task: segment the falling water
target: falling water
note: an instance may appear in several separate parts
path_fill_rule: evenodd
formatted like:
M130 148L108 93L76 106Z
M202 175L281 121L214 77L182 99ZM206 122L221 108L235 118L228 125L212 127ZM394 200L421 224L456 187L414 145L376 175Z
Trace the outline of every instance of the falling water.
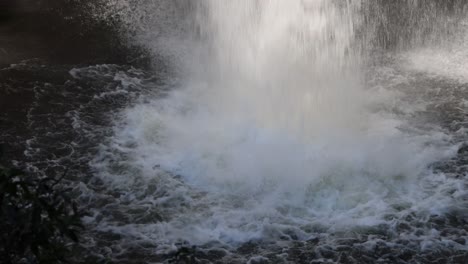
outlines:
M412 101L406 97L417 92L410 82L416 82L410 61L416 49L447 47L438 35L455 36L465 4L454 1L452 8L435 3L426 5L424 1L339 1L317 0L288 1L278 0L207 0L203 1L155 1L130 10L123 18L139 44L168 61L175 72L169 82L172 90L163 96L144 98L143 102L127 109L117 122L112 142L94 162L98 174L110 184L138 197L142 195L160 210L165 220L148 226L134 226L131 230L159 243L161 252L170 251L170 245L182 241L198 245L213 243L234 246L251 241L310 240L316 233L339 234L351 230L355 232L377 228L382 234L395 229L399 222L411 218L426 223L431 215L443 215L455 201L448 193L434 189L444 178L432 170L432 164L452 158L458 147L440 126L427 126L417 119L431 103L419 99ZM157 190L149 195L140 186L154 182ZM108 1L122 12L125 8L121 1ZM443 183L448 189L455 188L456 182L448 180ZM423 230L425 240L431 240L429 227Z
M359 103L359 58L352 49L353 33L352 18L354 14L350 4L342 10L329 1L297 1L289 3L282 1L205 1L198 7L199 13L197 20L201 33L203 57L195 59L199 78L206 81L208 98L199 103L222 115L220 119L243 122L249 120L259 129L269 130L291 136L297 136L306 141L316 134L333 128L327 126L346 126L351 128L356 122Z

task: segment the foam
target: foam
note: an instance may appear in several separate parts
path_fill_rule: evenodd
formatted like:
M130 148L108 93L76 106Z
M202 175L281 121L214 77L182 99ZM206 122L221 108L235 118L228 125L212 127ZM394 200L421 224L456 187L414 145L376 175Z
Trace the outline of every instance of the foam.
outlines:
M229 247L250 241L308 240L318 233L335 233L364 230L380 226L391 227L409 215L415 214L417 219L426 222L430 215L447 213L455 198L438 188L453 189L460 182L431 171L432 163L453 157L458 149L441 129L425 130L414 127L406 117L425 109L425 104L412 106L404 100L405 93L392 90L393 86L408 82L408 75L395 76L394 69L383 69L379 72L385 80L368 89L364 89L360 50L354 50L355 26L350 24L359 8L351 5L344 11L328 1L212 1L196 4L193 24L200 29L197 36L181 37L170 34L146 45L160 48L166 43L178 43L163 52L173 53L180 48L177 60L183 64L179 73L180 83L164 98L145 98L145 102L125 110L117 123L114 136L93 164L97 173L109 187L123 193L121 199L133 206L149 204L163 216L163 220L148 224L128 224L120 226L104 221L99 228L157 242L161 254L174 250L173 245L182 241L197 245L216 243ZM417 236L414 240L426 241L422 248L429 248L429 242L438 239L436 234L427 237ZM139 39L154 40L145 33ZM145 187L155 184L151 192ZM189 46L194 52L186 53Z
M426 73L434 77L441 78L449 78L464 83L468 82L468 32L464 31L460 31L457 35L451 36L453 38L449 44L417 48L409 53L404 55L408 63L408 68L414 70Z

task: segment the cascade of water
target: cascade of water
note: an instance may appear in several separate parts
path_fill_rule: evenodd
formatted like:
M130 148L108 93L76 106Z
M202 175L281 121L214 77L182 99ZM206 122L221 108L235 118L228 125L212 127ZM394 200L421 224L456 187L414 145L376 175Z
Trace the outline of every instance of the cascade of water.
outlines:
M322 129L331 130L336 126L352 128L356 121L360 98L359 81L360 57L353 48L354 28L353 18L356 14L356 5L348 1L344 9L331 1L319 0L297 1L252 1L248 0L232 1L201 1L197 7L197 23L200 33L199 39L202 49L202 56L192 57L196 77L209 82L210 91L203 91L208 95L202 103L211 107L213 111L224 114L226 118L239 119L248 119L253 122L260 128L277 129L289 134L306 138L311 136Z
M396 33L382 25L393 27L392 22L418 32L424 30L404 21L412 21L411 16L397 20L389 2L356 0L340 1L318 0L232 0L176 1L149 1L128 18L138 41L153 51L167 56L177 67L177 83L165 97L147 99L148 103L139 104L124 111L124 124L116 133L116 145L126 152L131 164L146 178L162 178L171 194L187 197L191 207L176 213L170 210L171 219L167 224L169 240L193 235L193 241L203 243L214 238L225 241L247 241L253 237L261 237L268 223L281 223L287 226L299 226L313 222L336 228L352 225L376 225L385 221L384 215L397 214L401 204L415 204L429 196L418 181L431 174L428 165L453 154L453 149L446 148L445 137L436 131L421 131L408 125L404 114L417 110L402 102L398 92L387 90L386 83L378 83L374 89L367 89L362 82L366 59L373 49L390 48L389 40ZM417 11L419 1L414 0L400 7L407 13L431 13L432 7ZM401 84L406 77L392 75L397 70L384 68L381 78ZM135 175L133 171L120 177L119 185ZM181 175L184 189L170 175ZM182 23L177 22L179 14L187 14ZM409 34L400 41L405 42L414 36ZM191 188L201 191L193 195Z

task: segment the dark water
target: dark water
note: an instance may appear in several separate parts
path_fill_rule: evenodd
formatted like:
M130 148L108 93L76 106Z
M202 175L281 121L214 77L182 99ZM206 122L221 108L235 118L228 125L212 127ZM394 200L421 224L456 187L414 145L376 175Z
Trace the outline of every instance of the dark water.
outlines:
M414 195L433 203L434 212L422 201L412 201L412 205L392 204L395 210L383 216L380 224L334 229L321 222L292 228L286 220L280 228L273 225L262 228L262 236L231 242L231 238L215 238L210 241L195 237L196 229L205 226L195 221L226 221L214 219L216 203L211 204L209 191L201 189L176 172L160 172L152 178L145 177L144 164L138 163L137 142L125 141L119 136L128 126L128 108L158 104L157 98L166 98L180 82L164 67L148 63L148 57L143 48L129 47L112 25L104 24L90 25L73 6L66 8L44 2L41 6L27 10L18 5L2 4L12 11L3 15L0 24L0 53L8 54L0 57L0 142L4 144L8 162L37 174L60 175L68 169L66 184L72 186L74 194L89 215L84 218L88 230L83 234L83 246L77 249L76 263L448 263L468 263L468 231L468 135L468 82L463 67L451 67L448 71L426 67L435 53L416 55L415 67L406 67L405 57L394 53L398 40L391 36L399 33L389 30L377 40L382 50L376 52L374 63L366 67L365 87L398 93L393 102L374 107L406 122L399 129L408 134L430 131L426 145L451 145L452 152L428 165L428 181L422 180L424 193ZM64 13L74 15L75 19L65 19ZM450 7L436 4L433 8L446 9ZM159 171L159 164L151 164L155 171ZM461 47L460 56L468 54ZM186 234L176 234L179 227ZM241 228L232 221L233 229ZM133 115L148 115L145 111Z

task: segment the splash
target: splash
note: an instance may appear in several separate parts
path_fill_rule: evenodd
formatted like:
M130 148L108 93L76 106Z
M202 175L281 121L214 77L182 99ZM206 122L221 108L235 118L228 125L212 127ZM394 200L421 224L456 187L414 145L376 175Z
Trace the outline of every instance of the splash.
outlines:
M349 22L353 15L349 9L340 10L328 1L297 1L290 3L279 1L260 2L244 1L206 1L198 8L204 11L198 20L202 33L203 49L202 58L195 58L196 62L201 62L201 72L196 72L196 77L206 82L208 98L201 103L213 112L221 113L234 122L242 122L248 119L260 129L279 131L285 134L310 139L314 134L322 132L327 125L351 125L357 117L352 115L358 111L359 99L359 63L358 58L351 48L353 33L353 25Z
M434 148L422 150L419 142L401 135L398 128L404 121L383 119L366 109L371 102L372 94L362 89L359 52L353 50L355 6L349 3L343 6L327 1L246 1L204 1L195 7L198 35L194 40L194 53L186 58L190 71L183 79L184 85L165 99L150 105L143 105L129 111L129 122L141 151L152 166L156 164L165 170L182 176L202 189L221 188L221 192L253 196L281 196L289 193L302 194L295 198L304 201L319 195L330 201L313 201L309 209L316 207L336 208L345 207L350 209L368 198L358 197L353 204L347 197L356 195L377 182L387 192L391 192L385 185L390 181L397 181L416 180L426 166L436 155ZM371 192L383 192L377 188Z
M157 143L162 151L158 151L162 167L170 171L180 171L182 175L197 181L214 182L246 188L250 191L267 182L276 182L275 178L281 178L280 182L295 178L298 185L309 178L315 169L311 165L320 160L320 149L328 146L331 141L347 138L344 144L367 129L367 116L362 107L363 92L360 88L360 64L358 55L352 49L353 33L353 7L349 4L343 8L328 1L272 1L204 1L197 6L195 19L199 32L194 46L199 48L187 60L191 70L185 78L185 87L173 94L164 104L162 111L155 114L162 139Z
M322 225L328 230L342 230L351 226L373 226L386 222L389 215L402 215L401 210L438 211L428 205L417 202L430 196L420 182L433 176L427 166L453 154L454 150L447 146L448 137L440 131L426 131L412 127L398 112L412 112L401 101L398 92L366 86L363 80L367 53L373 42L362 30L374 33L377 28L368 26L363 18L366 9L362 1L347 1L305 0L299 1L205 0L185 5L173 4L169 10L184 10L187 20L170 32L141 30L140 41L173 59L177 65L177 86L164 98L151 99L127 110L122 126L117 127L115 143L128 159L123 162L131 167L130 172L113 175L114 181L121 185L135 178L134 171L147 181L158 178L166 188L175 190L169 198L159 199L154 203L174 201L170 206L176 208L167 212L168 220L147 231L171 242L183 239L199 245L214 240L228 243L270 238L274 239L290 231L305 240L311 233L310 225Z

